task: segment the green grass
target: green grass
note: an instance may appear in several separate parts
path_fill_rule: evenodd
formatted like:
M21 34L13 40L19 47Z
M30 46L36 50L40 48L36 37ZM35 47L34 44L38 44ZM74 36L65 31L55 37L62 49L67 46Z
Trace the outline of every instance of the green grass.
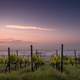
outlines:
M67 80L80 80L80 66L74 66L68 65L70 66L65 66L64 71L64 72L67 76Z
M28 70L24 69L19 71L15 71L10 73L0 73L0 80L80 80L80 67L79 66L77 67L69 65L68 66L64 66L64 72L62 73L58 71L57 71L50 66L48 65L44 65L46 66L43 66L36 71L34 72L29 72Z

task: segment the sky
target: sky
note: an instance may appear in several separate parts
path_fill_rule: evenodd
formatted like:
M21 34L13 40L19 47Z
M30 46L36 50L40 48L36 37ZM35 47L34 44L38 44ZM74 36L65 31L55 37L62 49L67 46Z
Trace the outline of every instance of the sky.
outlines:
M26 41L30 41L35 43L44 44L64 43L67 44L80 44L80 0L0 0L0 40L9 39L21 40Z

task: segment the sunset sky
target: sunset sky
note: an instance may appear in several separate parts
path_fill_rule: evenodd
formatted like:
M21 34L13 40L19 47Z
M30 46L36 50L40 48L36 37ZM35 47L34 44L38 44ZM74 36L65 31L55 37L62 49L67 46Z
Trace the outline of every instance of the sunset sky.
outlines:
M19 40L30 41L40 43L50 43L52 44L57 43L64 43L68 44L72 43L79 44L80 42L80 0L0 0L0 40L9 39Z

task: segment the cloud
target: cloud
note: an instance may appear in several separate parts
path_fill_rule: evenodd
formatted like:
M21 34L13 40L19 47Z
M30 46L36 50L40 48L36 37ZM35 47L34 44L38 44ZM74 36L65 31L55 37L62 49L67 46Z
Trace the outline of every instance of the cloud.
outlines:
M52 31L53 29L44 28L33 26L26 26L14 25L7 25L4 27L8 28L15 29L28 30L34 30L47 31Z

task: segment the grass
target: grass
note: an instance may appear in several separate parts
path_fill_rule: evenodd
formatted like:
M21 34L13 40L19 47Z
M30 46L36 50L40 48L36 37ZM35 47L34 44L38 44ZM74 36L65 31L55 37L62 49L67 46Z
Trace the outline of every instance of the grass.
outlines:
M65 69L64 71L67 76L67 80L80 80L80 66L74 66L68 65L70 66L65 66L64 70Z
M68 65L69 66L64 66L64 72L62 73L54 69L50 66L48 65L44 65L46 66L43 66L36 71L34 72L28 72L28 70L24 69L19 71L15 71L10 73L1 73L0 76L0 80L80 80L80 67L78 66L79 67Z

